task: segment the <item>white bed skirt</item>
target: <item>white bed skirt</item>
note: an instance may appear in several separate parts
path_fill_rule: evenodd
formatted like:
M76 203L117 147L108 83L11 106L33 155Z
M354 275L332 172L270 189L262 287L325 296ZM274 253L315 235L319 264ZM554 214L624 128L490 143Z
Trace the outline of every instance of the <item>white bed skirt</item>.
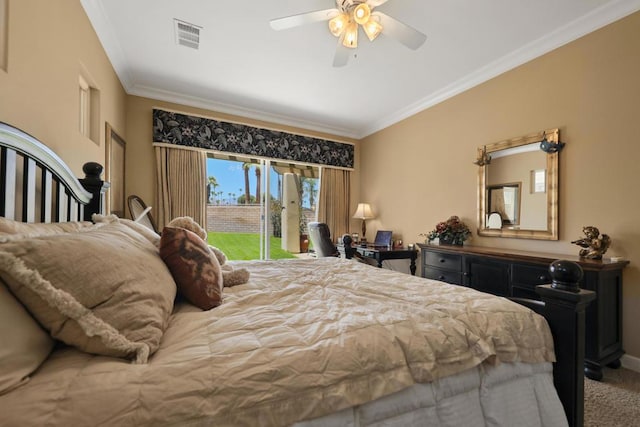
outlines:
M295 427L325 427L396 426L400 427L447 426L504 426L535 427L543 426L558 427L569 425L553 384L551 363L536 364L504 363L497 366L482 365L454 376L426 384L418 384L399 392L362 405L319 418L298 423Z

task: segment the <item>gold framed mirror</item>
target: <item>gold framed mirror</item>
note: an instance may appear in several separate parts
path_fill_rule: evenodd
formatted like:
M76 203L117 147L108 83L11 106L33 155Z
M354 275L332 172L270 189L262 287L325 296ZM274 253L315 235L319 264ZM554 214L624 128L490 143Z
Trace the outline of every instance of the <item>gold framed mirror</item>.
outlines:
M479 165L478 180L478 235L484 236L548 240L558 240L558 149L548 153L540 149L542 139L554 144L559 143L559 129L549 129L540 132L479 147L477 164Z

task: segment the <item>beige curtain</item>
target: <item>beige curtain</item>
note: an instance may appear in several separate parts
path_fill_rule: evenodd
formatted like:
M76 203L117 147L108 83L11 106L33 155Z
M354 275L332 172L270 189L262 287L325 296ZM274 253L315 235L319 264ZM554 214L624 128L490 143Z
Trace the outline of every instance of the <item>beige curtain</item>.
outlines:
M344 234L350 232L350 178L351 172L347 170L334 169L330 168L323 168L322 172L319 198L318 203L318 221L326 223L331 231L331 236L334 241Z
M161 146L155 146L157 173L157 223L159 231L172 219L181 216L190 216L206 230L206 186L207 182L206 171L206 153L202 151Z

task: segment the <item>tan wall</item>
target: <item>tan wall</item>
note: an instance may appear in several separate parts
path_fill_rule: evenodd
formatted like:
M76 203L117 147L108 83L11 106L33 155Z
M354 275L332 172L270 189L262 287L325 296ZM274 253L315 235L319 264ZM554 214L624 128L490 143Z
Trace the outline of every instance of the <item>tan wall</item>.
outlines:
M23 130L44 142L64 160L78 176L82 176L82 165L88 161L96 161L104 165L104 134L105 122L109 122L118 133L125 137L125 93L81 5L79 0L52 1L42 0L10 0L8 7L8 46L6 71L0 70L0 120ZM86 68L100 92L100 106L101 116L99 120L100 137L98 145L79 133L79 109L78 78L82 67Z
M135 96L129 96L127 102L127 128L126 179L126 194L137 194L145 200L155 204L155 159L153 150L152 109L158 108L220 120L251 125L264 128L285 131L298 134L340 141L355 143L355 166L357 170L359 159L359 142L327 134L289 127L211 111ZM359 181L356 175L352 181L352 203L354 212L358 200Z
M613 244L606 256L622 256L632 261L624 274L624 346L629 354L640 358L640 336L635 328L640 322L640 196L638 170L640 155L640 108L640 12L626 18L366 138L361 145L361 192L378 210L378 219L368 222L372 229L382 227L401 233L405 242L419 241L418 234L432 229L437 222L453 214L458 215L473 228L477 228L476 211L477 167L473 164L478 146L556 127L560 128L560 139L568 144L560 156L560 242L551 242L474 236L471 243L476 245L544 251L556 254L577 254L579 248L569 242L581 236L583 225L594 225L612 237Z

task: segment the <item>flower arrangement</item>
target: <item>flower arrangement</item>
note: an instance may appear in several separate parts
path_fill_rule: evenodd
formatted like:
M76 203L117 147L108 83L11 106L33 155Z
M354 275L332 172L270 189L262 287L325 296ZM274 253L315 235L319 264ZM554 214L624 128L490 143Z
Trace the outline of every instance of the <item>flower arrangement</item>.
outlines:
M437 238L439 239L440 243L448 244L461 245L471 236L471 232L467 225L462 222L458 216L451 216L445 221L441 222L436 225L435 229L427 234L420 234L420 236L424 236L429 242Z

